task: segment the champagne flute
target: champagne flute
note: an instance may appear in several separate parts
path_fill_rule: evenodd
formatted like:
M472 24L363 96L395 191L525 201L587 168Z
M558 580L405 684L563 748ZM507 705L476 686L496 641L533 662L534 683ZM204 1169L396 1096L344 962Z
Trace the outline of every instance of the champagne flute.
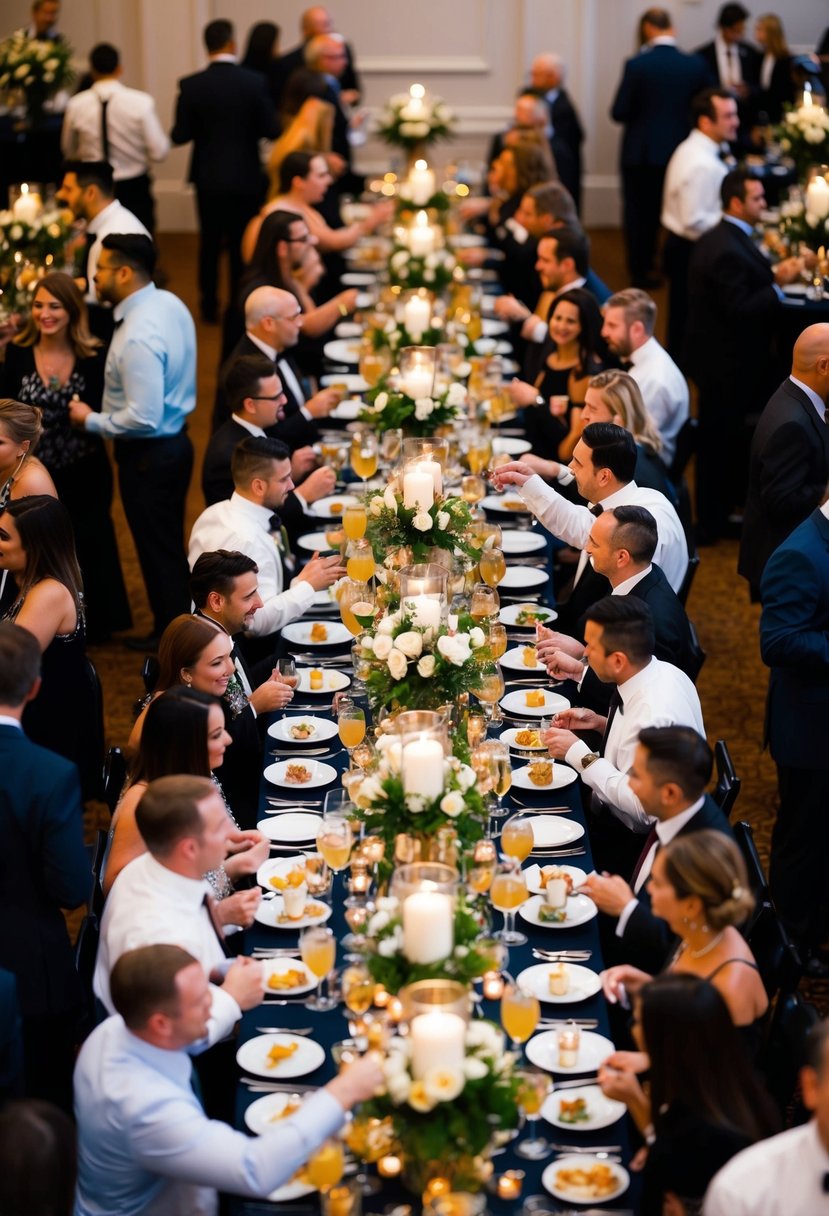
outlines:
M379 457L379 448L376 434L372 431L366 429L355 433L352 440L350 452L350 463L355 474L363 480L364 490L368 479L377 472Z
M514 982L510 982L505 987L501 1002L501 1021L511 1040L511 1050L520 1054L521 1044L527 1041L533 1034L540 1018L540 1005L537 998Z
M326 977L333 969L336 957L336 940L332 929L322 924L305 929L300 938L300 952L302 961L317 979L317 989L315 994L306 1001L306 1007L319 1012L328 1011L336 1007L337 1001L330 994L323 998L322 989Z
M517 1155L529 1160L539 1160L547 1157L550 1151L550 1144L546 1139L538 1134L538 1122L544 1102L552 1089L552 1080L549 1074L538 1068L523 1067L514 1073L519 1083L518 1101L527 1121L529 1137L521 1142L513 1148Z
M497 739L486 741L477 749L482 759L489 769L491 790L495 797L495 806L490 809L491 816L495 818L501 818L506 812L502 805L502 799L511 787L511 764L508 746Z
M504 928L493 935L499 940L509 946L525 945L527 941L526 935L515 929L515 910L527 899L528 895L525 877L516 859L511 858L501 864L495 874L490 891L490 899L493 906L504 915Z
M534 836L531 822L529 818L521 813L510 818L504 825L501 836L501 847L506 854L522 862L529 856L534 845Z

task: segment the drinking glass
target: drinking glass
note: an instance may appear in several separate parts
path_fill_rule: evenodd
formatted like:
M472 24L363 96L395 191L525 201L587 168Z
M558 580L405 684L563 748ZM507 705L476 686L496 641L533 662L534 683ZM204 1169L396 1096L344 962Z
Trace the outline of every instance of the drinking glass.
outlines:
M475 846L471 862L467 868L466 881L469 888L476 894L484 895L489 892L497 866L497 852L494 845L491 841L478 841Z
M490 587L497 587L504 577L506 572L506 560L502 551L494 547L485 546L480 555L479 562L480 577Z
M330 467L338 475L344 465L347 454L347 448L340 437L330 440L323 440L320 445L320 452L323 465Z
M471 750L475 749L479 743L483 742L486 737L488 719L484 713L471 710L466 714L466 723L467 741Z
M528 1138L519 1142L514 1148L517 1155L530 1160L539 1160L547 1157L550 1151L550 1144L546 1139L538 1134L538 1122L543 1104L552 1089L551 1076L539 1068L523 1067L515 1072L519 1085L518 1100L527 1122L529 1134Z
M363 480L364 486L368 479L377 472L379 457L379 448L376 434L369 430L363 430L355 433L352 439L350 454L350 463L355 474Z
M511 1040L511 1050L520 1054L522 1043L526 1042L533 1034L540 1018L540 1004L536 997L512 981L505 986L501 1004L501 1022Z
M338 586L337 595L341 618L345 626L355 637L373 624L376 602L376 592L370 584L347 578Z
M465 502L473 505L480 501L486 496L487 490L486 484L483 478L477 474L473 473L464 475L461 480L461 496Z
M328 893L330 882L330 871L324 858L318 853L306 853L304 857L305 863L305 879L309 894L313 897L323 897Z
M391 467L399 457L402 448L403 436L402 429L394 428L384 432L381 438L380 445L380 454L383 461L387 467Z
M334 1138L329 1138L314 1152L308 1158L305 1171L312 1186L316 1187L321 1193L325 1194L342 1179L344 1171L344 1153L342 1141Z
M483 742L476 750L479 767L486 767L489 777L488 785L495 798L495 804L490 810L490 815L495 818L501 818L506 812L502 805L502 799L511 787L511 764L508 746L499 740L495 739Z
M367 514L365 506L361 503L352 503L345 506L342 517L343 527L346 537L350 540L359 540L365 536L367 524Z
M502 716L497 709L498 703L505 692L505 683L503 673L498 663L486 663L480 670L478 685L475 690L475 695L486 707L485 711L489 722L502 721Z
M336 1007L338 1001L330 995L323 997L322 992L323 984L327 975L332 971L336 957L336 940L332 929L326 926L321 925L308 928L300 935L300 952L302 960L310 971L317 977L317 989L315 994L305 1002L309 1009L321 1012L330 1010Z
M338 717L338 729L340 740L349 752L349 759L354 748L363 740L366 731L365 710L353 703L341 705Z
M391 351L386 347L375 350L373 340L369 337L364 339L360 347L359 360L358 366L360 375L366 380L370 387L374 387L380 379L388 373L391 367Z
M295 660L293 656L282 656L277 661L277 670L283 681L287 684L294 688L297 686L298 680Z
M479 625L488 618L497 614L500 607L500 599L496 590L484 583L477 583L472 591L470 610L471 615Z
M350 540L346 550L346 566L348 578L359 583L368 583L374 576L376 565L372 545L365 537L357 540Z
M350 820L344 810L340 808L332 810L326 808L323 814L322 821L318 829L316 841L318 851L322 854L329 866L335 873L345 869L348 863L353 842L353 833ZM349 808L354 805L348 802Z
M502 657L506 651L508 641L506 627L499 622L490 624L488 641L489 649L492 659L496 661Z
M375 983L371 976L367 966L363 963L352 963L344 969L341 979L341 989L344 1004L348 1010L358 1016L365 1014L372 1005L375 987Z
M523 863L532 851L534 843L534 837L531 821L526 815L519 814L508 819L503 828L501 836L501 847L506 854Z
M526 945L527 939L523 933L515 930L515 910L527 899L528 894L525 877L518 863L512 858L500 864L493 879L490 894L491 904L504 915L504 928L493 935L500 941L509 946Z

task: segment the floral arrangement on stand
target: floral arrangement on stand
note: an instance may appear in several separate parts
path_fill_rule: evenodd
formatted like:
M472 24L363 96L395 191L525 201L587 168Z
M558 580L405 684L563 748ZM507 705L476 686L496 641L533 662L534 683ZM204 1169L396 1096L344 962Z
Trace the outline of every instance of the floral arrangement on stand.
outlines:
M439 140L449 138L453 132L454 115L441 97L428 95L423 85L412 84L409 93L393 95L384 106L378 118L377 133L385 143L411 151L415 151Z
M410 435L426 437L431 435L439 428L452 422L466 401L466 390L458 383L453 384L441 394L416 399L393 387L387 377L381 377L375 386L365 396L365 404L359 415L359 421L371 424L372 428L381 433L391 429L401 429Z
M52 208L31 219L21 219L11 210L0 211L0 302L4 313L27 312L38 282L48 271L62 266L64 250L70 235L72 215L63 209Z
M46 103L52 97L71 83L75 75L72 63L72 48L66 41L31 38L22 28L0 43L0 91L11 95L20 94L29 125L36 125L42 120Z
M452 952L447 958L430 963L416 963L409 960L404 951L403 921L399 900L392 896L380 896L376 902L376 910L366 924L364 931L370 949L366 961L371 977L389 993L396 994L406 985L425 979L446 978L468 985L492 969L492 951L479 945L482 926L480 919L459 893L454 912L453 935L454 944Z
M822 106L813 103L787 109L781 124L774 128L774 135L784 155L794 160L799 181L804 181L811 166L829 161L829 112Z
M406 289L426 288L438 293L446 289L452 281L457 265L455 257L449 250L441 248L424 254L413 253L406 246L397 245L389 256L388 273L391 285Z
M414 563L428 561L430 550L440 548L453 554L457 551L476 561L480 552L466 536L472 522L471 509L463 499L454 496L438 497L428 510L421 509L419 504L411 508L405 506L402 494L387 486L382 496L377 494L368 496L366 535L372 545L376 561L383 563L386 556L404 548L410 549Z

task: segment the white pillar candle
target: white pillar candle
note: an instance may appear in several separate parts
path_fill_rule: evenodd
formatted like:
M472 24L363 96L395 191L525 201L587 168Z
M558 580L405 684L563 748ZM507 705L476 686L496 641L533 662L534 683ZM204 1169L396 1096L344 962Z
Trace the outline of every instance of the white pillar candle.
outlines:
M442 794L444 787L444 751L439 739L422 737L403 744L401 763L401 774L404 793L421 795L433 800Z
M409 597L405 602L406 609L411 612L412 620L414 625L421 628L439 628L441 616L441 605L439 599L424 595Z
M409 195L416 206L423 207L435 193L435 173L427 167L426 160L417 160L408 177Z
M421 398L431 397L434 379L433 369L417 365L408 370L400 379L399 386L401 391L416 401Z
M412 256L424 257L433 252L435 245L435 231L429 223L428 216L425 211L418 211L414 224L409 230L409 248Z
M818 222L829 216L829 183L823 176L817 175L808 185L806 191L806 215L814 222Z
M433 1068L459 1070L463 1068L465 1035L465 1026L462 1018L455 1014L435 1011L413 1018L410 1029L412 1048L412 1071L415 1079L420 1080Z
M405 473L403 477L403 490L404 508L411 510L417 509L423 512L428 511L434 503L434 483L431 474L427 471L421 472L418 465L410 471Z
M31 225L35 223L40 213L41 207L40 195L29 190L27 182L21 185L21 193L14 203L12 210L14 219L26 224Z
M431 303L427 297L415 295L406 301L403 310L403 322L406 329L415 343L419 343L423 334L429 327L431 316Z
M410 895L402 905L403 953L411 963L426 965L448 958L454 947L452 904L451 896L442 893L422 891Z
M436 497L442 493L442 471L440 463L434 460L427 459L418 462L418 470L422 472L428 471L432 478L434 483L434 492Z

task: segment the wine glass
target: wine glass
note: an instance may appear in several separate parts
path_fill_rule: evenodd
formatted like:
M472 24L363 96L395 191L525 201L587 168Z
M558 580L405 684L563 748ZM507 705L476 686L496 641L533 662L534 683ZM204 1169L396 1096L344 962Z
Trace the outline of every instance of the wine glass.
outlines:
M480 501L486 496L487 490L486 484L483 478L479 474L464 474L461 480L461 496L468 504L473 505Z
M498 613L500 606L500 599L496 590L484 583L476 583L472 590L470 609L470 615L475 619L476 623L480 624L490 617L494 616Z
M350 503L345 506L342 517L343 528L346 536L349 540L357 541L365 536L367 525L367 514L365 506L361 503Z
M306 1001L307 1008L320 1012L328 1011L336 1007L338 1001L330 995L323 997L322 988L326 977L333 969L336 957L336 940L332 929L322 924L305 929L300 938L300 952L302 961L317 979L317 989L315 994Z
M506 983L501 1002L501 1021L511 1040L511 1049L518 1054L521 1050L521 1044L527 1041L533 1034L540 1018L540 1005L537 997L514 982Z
M371 336L362 341L360 348L358 365L360 374L370 387L374 387L382 377L388 373L391 367L391 351L386 347L375 349Z
M534 844L534 835L531 821L529 817L522 814L511 816L504 825L501 836L501 847L508 856L516 858L519 862L523 862L531 854Z
M348 542L346 553L346 566L348 578L359 583L368 583L374 576L376 565L372 545L366 538L362 538Z
M511 858L500 864L493 879L490 891L490 899L493 906L504 915L504 928L493 935L508 946L526 945L527 939L523 933L515 930L515 910L529 897L524 874L515 859Z
M355 693L365 692L365 681L371 672L371 660L373 652L364 646L365 639L371 640L371 635L367 632L361 632L356 638L351 647L352 664L354 673L353 682L353 689Z
M511 764L508 746L499 740L495 739L484 742L477 750L479 754L479 764L484 764L488 769L490 776L490 788L495 797L495 804L490 810L491 817L500 818L507 813L502 804L502 799L511 787Z
M538 1135L538 1122L543 1104L552 1089L552 1078L540 1068L523 1067L514 1073L519 1082L518 1101L525 1116L529 1131L529 1137L519 1143L513 1148L517 1155L530 1160L539 1160L546 1157L550 1151L550 1143L543 1137Z
M359 962L351 964L344 969L341 979L341 987L343 1002L349 1011L359 1017L366 1013L370 1008L373 1002L375 984L365 963Z
M496 547L485 546L481 552L479 559L479 569L482 580L489 586L494 588L498 586L506 574L506 560L502 551Z
M502 721L502 717L496 710L497 704L505 692L505 683L503 673L498 664L488 662L481 667L477 686L474 691L476 698L486 706L486 716L490 722Z
M380 441L380 455L383 462L387 467L391 467L398 458L402 449L403 434L402 429L395 428L384 431Z
M305 1170L310 1184L318 1189L321 1193L325 1194L342 1179L345 1165L343 1144L340 1140L332 1137L328 1139L308 1157Z
M497 851L491 840L477 841L474 849L471 862L467 869L466 880L468 887L476 894L483 895L489 892L497 866Z
M337 595L341 618L346 627L355 637L371 626L373 622L376 603L376 592L370 584L347 578L338 586Z
M466 716L466 724L467 742L472 751L486 738L488 720L485 714L481 712L470 710Z
M349 759L353 749L363 740L366 731L365 710L353 702L341 703L338 716L338 731L340 739L349 752Z
M355 474L362 479L365 488L367 482L377 471L379 459L379 447L377 437L373 431L365 429L355 433L352 439L350 454L350 463Z
M507 631L505 626L499 622L490 624L489 629L488 646L492 659L496 661L501 658L505 654L507 647Z
M331 878L329 869L325 860L320 853L304 853L305 879L309 895L319 898L324 897L328 892Z
M353 809L353 803L347 802L331 809L326 805L317 833L316 842L318 850L335 873L345 869L348 863L353 843L353 833L350 820L346 808Z

